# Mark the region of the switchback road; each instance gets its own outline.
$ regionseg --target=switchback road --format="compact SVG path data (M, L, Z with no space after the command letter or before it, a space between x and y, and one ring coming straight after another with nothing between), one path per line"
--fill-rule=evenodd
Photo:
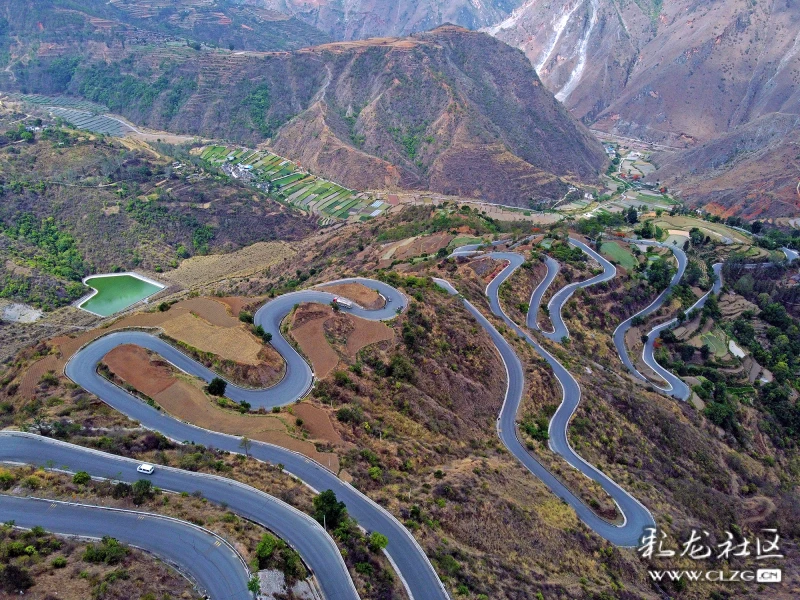
M184 372L209 382L216 374L153 335L139 331L119 331L94 340L79 350L66 364L65 375L115 409L149 428L179 442L190 441L240 454L240 438L200 428L180 421L155 409L96 373L97 363L112 349L123 344L136 344L155 351ZM257 459L275 464L283 464L287 470L317 491L331 489L346 505L349 513L366 529L384 534L389 540L386 551L412 599L443 599L449 597L430 561L409 531L386 510L318 463L292 451L269 444L253 441L250 454ZM307 392L313 381L313 374L309 366L280 332L280 321L300 302L330 303L335 295L323 291L304 290L281 296L269 302L256 312L254 322L273 335L271 343L286 360L286 374L279 384L265 390L250 390L227 384L226 395L235 400L245 400L255 407L268 407L286 405L299 399ZM389 319L408 305L405 296L387 284L375 280L356 278L343 281L357 282L378 290L387 300L386 306L377 310L367 310L355 305L348 312L369 319Z
M227 506L229 510L272 531L299 552L304 561L316 576L324 594L331 600L340 598L354 600L358 598L347 568L335 543L315 520L285 503L254 488L227 478L161 466L157 466L153 474L145 477L157 487L167 491L193 493L198 492L209 501ZM131 483L146 476L137 473L138 461L23 432L3 431L0 435L0 462L34 465L71 472L84 471L94 477Z
M486 292L492 313L502 319L506 325L533 347L549 364L562 388L562 401L549 424L549 447L582 473L599 484L613 498L624 518L622 525L615 525L601 518L558 479L533 458L518 438L516 421L525 385L524 370L516 352L485 316L467 300L462 298L464 306L487 332L496 346L506 368L508 376L506 395L497 422L498 436L511 453L532 473L540 479L560 498L569 504L584 523L602 537L619 546L636 546L647 527L654 526L654 520L647 508L607 476L576 453L569 443L567 433L568 424L581 399L581 388L566 368L507 316L500 306L498 292L500 287L525 260L522 256L513 252L489 252L484 255L509 264L487 285ZM584 286L606 281L616 275L615 267L603 259L600 263L604 268L603 273L585 282ZM556 293L552 314L560 312L563 305L577 286L573 286L570 293ZM458 293L448 281L435 279L438 284L452 294ZM577 247L585 248L584 244L575 240Z

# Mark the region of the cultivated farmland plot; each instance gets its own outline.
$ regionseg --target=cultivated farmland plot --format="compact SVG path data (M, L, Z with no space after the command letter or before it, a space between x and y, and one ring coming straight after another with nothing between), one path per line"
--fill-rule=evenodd
M390 205L372 197L319 178L303 170L296 163L267 151L247 149L233 146L211 145L201 149L200 157L213 166L222 167L234 178L243 177L262 188L267 187L280 201L319 216L321 223L326 224L342 219L357 218L361 220L376 216L388 209ZM252 177L242 175L245 166Z
M11 99L43 108L55 116L60 117L77 128L95 133L119 137L124 136L133 130L132 127L119 120L106 115L109 109L102 105L74 98L67 97L19 94L7 94Z

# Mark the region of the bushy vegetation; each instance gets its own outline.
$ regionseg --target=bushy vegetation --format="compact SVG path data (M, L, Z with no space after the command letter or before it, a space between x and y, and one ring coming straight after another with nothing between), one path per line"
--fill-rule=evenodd
M50 124L31 144L13 144L14 153L0 152L0 253L8 260L0 261L0 296L50 309L69 303L89 291L79 280L90 273L129 270L141 268L159 271L179 265L179 261L194 255L229 251L259 241L292 240L312 229L312 221L282 210L256 190L241 187L224 179L204 176L187 149L158 144L163 156L130 149L111 139L88 139L76 131ZM181 162L181 170L174 170L172 162ZM167 186L155 185L166 180L172 182Z
M257 570L266 569L277 569L283 572L289 585L306 578L308 574L298 553L291 548L282 540L267 533L262 536L257 546L254 555L253 568Z
M90 544L86 549L82 557L84 561L92 563L103 563L109 565L113 565L122 561L129 553L129 549L114 538L108 536L104 536L99 544Z
M37 268L44 272L61 278L78 281L87 274L87 268L83 258L76 246L76 239L69 233L64 231L58 226L54 217L39 219L31 213L24 213L18 217L14 223L4 224L0 223L0 232L13 240L19 240L37 249L31 255L19 257L27 264Z

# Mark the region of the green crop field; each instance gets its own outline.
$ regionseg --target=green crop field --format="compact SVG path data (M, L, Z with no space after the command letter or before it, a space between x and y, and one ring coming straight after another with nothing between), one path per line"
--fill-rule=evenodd
M634 268L637 266L638 262L631 252L621 246L616 242L604 242L601 247L601 253L624 268L629 270Z
M389 208L389 204L381 203L370 209L375 200L332 182L321 180L301 169L293 162L266 151L219 145L211 145L201 149L200 158L215 166L228 165L249 165L255 178L253 183L263 188L263 182L271 182L281 193L281 202L322 216L320 223L327 224L338 218L347 219L352 213L355 217L368 209L371 214L376 210L382 211Z
M725 356L728 352L727 344L724 339L724 333L715 331L713 332L709 332L701 335L701 339L703 343L708 345L716 357L720 358Z

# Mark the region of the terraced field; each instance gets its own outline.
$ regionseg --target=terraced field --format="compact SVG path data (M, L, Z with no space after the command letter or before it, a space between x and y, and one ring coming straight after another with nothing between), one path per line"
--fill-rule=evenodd
M728 347L726 342L725 335L721 330L717 329L712 332L705 333L701 335L702 342L708 345L717 358L722 358L728 354Z
M365 193L349 189L330 181L319 178L305 171L296 163L267 151L249 149L233 146L211 145L201 149L200 155L202 159L234 178L243 180L271 194L279 200L304 211L320 216L323 225L339 220L365 220L378 215L392 206Z
M38 107L46 110L53 115L61 118L75 126L76 128L96 133L118 137L122 137L135 130L134 128L120 120L107 114L109 109L102 105L70 97L17 94L7 94L11 99Z

